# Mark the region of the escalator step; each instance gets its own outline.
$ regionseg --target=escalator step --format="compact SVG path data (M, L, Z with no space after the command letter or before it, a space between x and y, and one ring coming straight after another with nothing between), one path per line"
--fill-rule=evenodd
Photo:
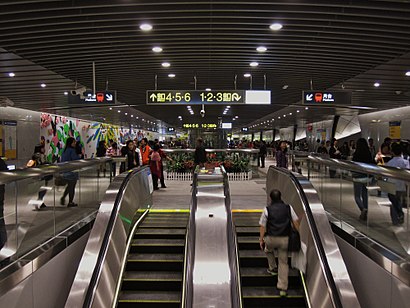
M281 297L278 290L274 287L243 287L242 289L244 306L245 308L252 307L305 307L305 301L303 291L300 289L290 289L286 292L289 294L285 297Z
M143 271L129 271L125 272L122 285L122 290L131 290L148 291L152 290L161 291L182 291L182 273L180 272Z
M182 254L184 253L185 241L184 239L134 239L131 246L130 251L132 253L171 253Z
M236 231L238 236L259 236L259 226L256 226L252 227L236 227Z
M151 291L121 291L119 298L118 307L180 307L181 299L181 292L177 292Z
M146 222L144 221L140 226L140 228L186 228L187 224L187 222L178 222L160 221L161 222L156 221L152 221Z
M241 278L242 286L245 287L254 286L252 287L261 286L259 287L268 286L276 286L278 276L267 273L267 268L263 267L241 267ZM299 272L297 270L289 268L289 273L288 277L289 285L289 289L294 289L301 288L301 284Z
M154 229L154 230L150 228L138 228L135 234L134 233L134 238L156 238L177 239L185 239L186 228L176 229Z
M151 254L130 253L128 257L126 269L128 271L182 271L183 267L183 262L184 254L169 254L165 253Z

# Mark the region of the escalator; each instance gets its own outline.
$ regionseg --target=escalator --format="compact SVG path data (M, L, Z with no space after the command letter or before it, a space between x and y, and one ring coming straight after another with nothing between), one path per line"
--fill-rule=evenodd
M128 255L120 293L118 299L118 307L180 307L181 301L183 274L186 230L189 217L189 211L171 211L151 210L134 234L133 241Z
M276 288L278 276L267 273L268 265L267 259L265 253L261 251L259 244L259 219L262 212L237 212L233 211L233 219L235 226L237 237L241 279L243 304L245 308L252 307L307 307L304 294L305 294L302 273L296 270L289 268L289 274L288 295L282 298Z

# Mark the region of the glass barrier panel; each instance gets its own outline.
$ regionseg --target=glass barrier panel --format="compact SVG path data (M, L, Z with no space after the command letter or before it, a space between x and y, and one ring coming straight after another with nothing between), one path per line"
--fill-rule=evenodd
M410 246L409 195L409 182L402 181L391 178L379 177L366 173L353 172L346 169L336 169L314 162L308 162L308 170L302 167L302 174L308 175L312 184L318 192L325 210L338 220L341 228L345 225L352 226L357 230L403 258L410 260Z

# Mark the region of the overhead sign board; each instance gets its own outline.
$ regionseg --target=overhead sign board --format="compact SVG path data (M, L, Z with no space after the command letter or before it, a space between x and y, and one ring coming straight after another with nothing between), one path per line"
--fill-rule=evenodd
M186 129L196 129L200 128L205 129L210 129L217 128L217 124L213 123L183 123L182 127Z
M350 91L303 91L303 104L314 105L351 105L351 98L352 96Z
M94 93L91 91L84 91L86 92L79 93L75 93L69 92L68 95L68 103L71 104L80 104L78 105L85 104L115 104L116 102L116 91L96 91L98 92Z
M232 129L232 123L222 123L222 129Z
M147 104L158 105L173 105L178 104L183 105L206 104L220 105L245 104L270 104L271 98L270 91L255 91L233 90L217 90L213 91L189 90L148 90L146 93L146 100Z

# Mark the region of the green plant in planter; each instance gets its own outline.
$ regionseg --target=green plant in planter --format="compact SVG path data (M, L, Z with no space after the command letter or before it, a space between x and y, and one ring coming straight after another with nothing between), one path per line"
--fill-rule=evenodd
M190 153L176 153L170 155L171 161L167 161L166 170L169 172L180 172L178 173L188 172L192 171L194 164L193 159L193 155Z

